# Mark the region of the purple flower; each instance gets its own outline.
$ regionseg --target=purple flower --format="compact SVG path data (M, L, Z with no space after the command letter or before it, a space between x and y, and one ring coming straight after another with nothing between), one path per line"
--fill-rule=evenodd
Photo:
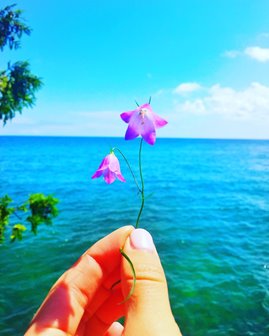
M154 145L156 138L156 129L165 126L168 122L161 118L152 111L151 105L147 103L140 106L136 109L131 111L125 112L120 115L123 121L129 124L125 136L125 140L130 140L135 138L140 135L141 135L144 140L151 145Z
M95 173L92 177L92 179L97 178L103 175L106 183L110 184L114 182L117 177L121 182L126 182L126 181L122 175L120 169L119 161L115 155L114 152L112 152L104 158L99 167Z

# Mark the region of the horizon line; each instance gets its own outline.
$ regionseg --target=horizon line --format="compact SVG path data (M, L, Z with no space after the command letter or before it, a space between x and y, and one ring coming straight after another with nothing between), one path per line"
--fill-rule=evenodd
M36 138L41 137L45 137L66 138L117 138L117 139L121 138L125 141L124 137L120 136L116 136L96 135L31 135L23 134L17 135L13 134L1 135L0 133L0 137L36 137ZM242 141L269 141L269 138L247 138L217 137L167 137L161 136L157 138L160 139L168 139L189 140L232 140L237 141L235 140Z

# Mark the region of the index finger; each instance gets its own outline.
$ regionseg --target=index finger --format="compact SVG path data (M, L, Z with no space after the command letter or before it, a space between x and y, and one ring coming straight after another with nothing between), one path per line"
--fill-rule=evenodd
M42 335L53 331L53 335L74 335L82 317L85 309L92 299L97 290L107 276L120 265L121 257L119 250L123 245L133 229L133 226L125 226L113 232L96 243L80 257L78 261L67 271L59 279L52 288L33 320L30 327L26 333L25 336L36 335L42 332Z

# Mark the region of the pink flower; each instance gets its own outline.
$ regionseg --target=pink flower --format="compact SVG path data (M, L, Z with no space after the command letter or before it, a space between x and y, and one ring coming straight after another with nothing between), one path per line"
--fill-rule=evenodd
M122 175L120 169L119 161L115 155L114 152L112 152L104 158L99 167L95 173L92 177L92 179L97 178L103 175L106 183L110 184L114 182L117 177L121 182L126 182L126 181Z
M164 126L168 123L166 121L154 113L149 103L147 103L140 106L136 109L131 111L125 112L120 115L123 121L129 124L125 136L125 140L130 140L135 138L140 135L141 135L144 140L151 145L154 145L156 138L156 129Z

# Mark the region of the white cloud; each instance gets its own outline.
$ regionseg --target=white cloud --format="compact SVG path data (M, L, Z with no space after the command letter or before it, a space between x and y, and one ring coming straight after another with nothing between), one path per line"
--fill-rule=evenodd
M92 110L90 111L65 111L65 121L61 116L57 117L56 108L55 110L55 114L44 118L44 113L41 121L41 115L32 111L25 111L25 115L27 112L29 116L19 115L6 125L0 132L1 135L15 134L40 135L71 135L94 136L105 135L112 136L116 136L125 132L126 124L122 122L119 115L119 111L107 111L109 110L99 111Z
M229 51L225 51L223 54L224 57L230 58L234 58L238 57L241 53L240 51L234 50L227 50Z
M239 90L234 88L216 84L207 87L198 83L200 90L189 91L185 94L174 94L173 88L162 88L153 98L153 108L156 113L168 120L168 126L158 130L158 137L200 137L243 138L258 138L269 139L269 86L254 82ZM113 136L124 136L127 125L119 118L119 113L123 110L122 106L114 106L115 110L99 110L82 108L78 109L64 107L64 118L58 112L59 106L50 106L50 114L46 113L47 107L25 111L22 115L18 115L13 121L0 130L0 134L26 135L58 135Z
M265 39L269 38L269 32L264 32L262 33L257 37Z
M264 120L269 121L269 87L263 85L259 83L253 82L248 87L243 90L239 91L229 87L223 87L218 84L214 85L206 90L206 94L202 97L198 98L190 99L184 102L177 103L177 110L194 114L203 115L212 115L219 116L230 119L251 120Z
M183 94L188 93L201 89L201 85L195 82L189 82L187 83L183 83L177 86L173 91L173 93L179 94Z
M165 90L164 89L160 89L151 96L156 97L160 96L165 93Z
M258 46L254 46L250 47L247 47L244 51L245 54L251 58L252 58L260 62L265 62L269 61L269 48L262 48Z
M222 56L233 59L238 57L242 55L244 55L253 59L259 62L268 62L269 60L269 48L265 48L258 46L248 46L250 47L246 47L243 51L235 50L228 50L223 53Z

